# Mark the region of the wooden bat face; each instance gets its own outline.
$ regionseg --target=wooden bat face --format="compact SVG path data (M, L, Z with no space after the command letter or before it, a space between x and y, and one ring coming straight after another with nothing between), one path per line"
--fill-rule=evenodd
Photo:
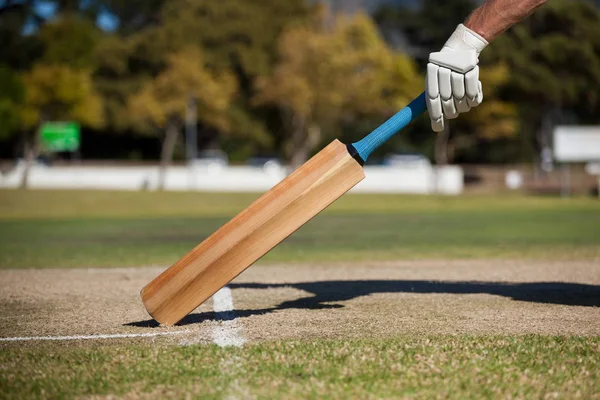
M146 309L153 318L162 324L174 325L282 241L362 180L365 176L362 167L341 142L335 140L325 148L245 209L142 289L141 296Z

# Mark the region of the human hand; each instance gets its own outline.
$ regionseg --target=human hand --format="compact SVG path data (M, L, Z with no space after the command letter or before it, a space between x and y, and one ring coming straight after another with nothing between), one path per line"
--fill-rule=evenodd
M441 132L444 128L446 119L453 119L479 105L483 99L482 85L479 79L478 55L489 44L486 40L475 32L461 24L457 28L446 43L440 52L431 53L427 67L426 90L426 100L432 127L435 132Z

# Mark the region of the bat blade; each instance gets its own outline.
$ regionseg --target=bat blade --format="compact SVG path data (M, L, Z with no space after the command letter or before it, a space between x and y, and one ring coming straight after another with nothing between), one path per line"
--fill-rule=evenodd
M170 325L178 322L278 244L362 180L365 176L361 164L351 156L346 146L335 139L334 141L210 236L142 289L141 296L146 309L153 318L162 324Z

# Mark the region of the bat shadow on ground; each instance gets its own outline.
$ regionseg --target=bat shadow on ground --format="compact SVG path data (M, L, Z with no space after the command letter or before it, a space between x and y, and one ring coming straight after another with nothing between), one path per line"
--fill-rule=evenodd
M190 314L177 324L188 325L210 320L224 321L288 309L321 309L344 308L343 304L335 304L359 297L379 293L459 294L487 294L501 296L518 301L588 307L600 307L600 285L554 282L510 283L471 281L436 281L414 280L354 280L322 281L274 284L254 283L235 283L228 285L232 289L253 289L294 288L311 294L295 300L285 301L274 307L262 309L236 310L232 312L207 312ZM148 327L159 326L153 319L125 324L129 326Z

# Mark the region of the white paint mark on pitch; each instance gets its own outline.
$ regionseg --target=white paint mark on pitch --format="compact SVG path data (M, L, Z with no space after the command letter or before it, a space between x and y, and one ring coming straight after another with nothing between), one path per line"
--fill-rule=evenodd
M172 331L170 332L142 333L138 334L111 334L89 335L59 336L43 336L21 337L8 337L0 338L0 342L34 341L58 341L81 340L94 340L109 339L132 338L141 338L184 334L190 332L186 331Z
M232 293L230 287L224 287L213 295L213 309L215 313L217 321L212 331L213 342L221 347L232 346L241 347L246 341L241 333L241 329L238 324L234 310Z

